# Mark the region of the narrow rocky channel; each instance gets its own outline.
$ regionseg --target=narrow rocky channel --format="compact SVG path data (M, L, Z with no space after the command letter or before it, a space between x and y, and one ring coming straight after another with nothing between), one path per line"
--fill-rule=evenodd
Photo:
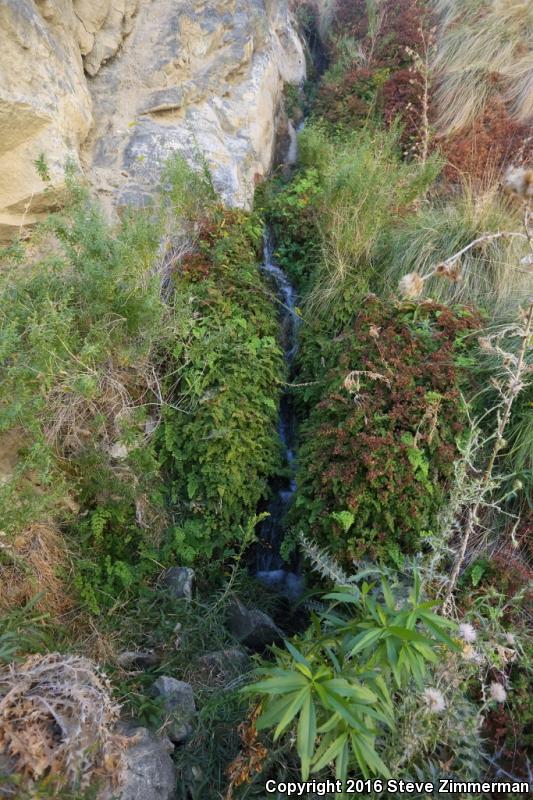
M280 548L283 537L285 517L296 490L295 435L295 414L292 399L288 392L284 391L280 399L279 422L278 428L288 475L279 481L268 507L269 517L261 524L259 535L261 545L258 550L257 563L257 578L268 584L282 581L285 564L280 554ZM261 269L273 284L280 306L281 339L287 364L287 373L290 379L294 359L298 346L298 332L301 321L296 309L296 291L286 275L275 260L275 242L271 231L267 229L264 235L263 261Z

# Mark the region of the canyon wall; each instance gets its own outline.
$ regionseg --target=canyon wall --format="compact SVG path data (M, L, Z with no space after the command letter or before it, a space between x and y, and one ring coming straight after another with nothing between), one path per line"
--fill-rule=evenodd
M66 163L82 170L110 209L144 204L159 181L164 162L177 150L193 163L205 160L213 175L214 185L228 205L249 206L256 183L269 171L273 154L276 125L284 83L298 84L306 74L303 51L286 0L0 0L0 238L7 239L60 203ZM41 157L51 180L47 182L44 168L38 172L35 164Z

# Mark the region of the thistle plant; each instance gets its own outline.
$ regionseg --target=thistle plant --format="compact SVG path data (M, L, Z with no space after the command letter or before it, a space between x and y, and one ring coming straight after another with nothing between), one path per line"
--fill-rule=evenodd
M406 54L412 58L413 63L410 71L414 74L410 81L419 89L420 107L420 120L419 141L413 147L421 163L425 164L428 158L430 142L432 133L429 117L430 97L431 84L433 75L433 63L435 48L435 40L436 28L432 27L427 33L421 25L418 30L422 46L420 53L409 47L405 48Z
M298 537L304 553L311 563L313 569L323 578L331 580L335 584L341 586L350 584L350 578L334 558L323 549L306 537L303 532L300 532Z
M479 478L474 479L476 500L467 508L462 527L462 541L449 580L444 605L445 610L450 608L453 592L471 540L480 523L480 515L483 508L487 507L495 485L494 471L498 456L506 444L504 435L510 420L513 405L517 397L527 385L527 375L532 371L527 359L527 353L531 348L531 338L533 330L533 297L526 311L521 313L522 319L516 324L512 324L497 332L480 340L481 349L501 359L502 375L499 379L493 377L492 384L499 397L495 410L496 414L496 429L485 439L484 444L490 447L486 464ZM520 344L517 356L505 348L508 338L519 338Z

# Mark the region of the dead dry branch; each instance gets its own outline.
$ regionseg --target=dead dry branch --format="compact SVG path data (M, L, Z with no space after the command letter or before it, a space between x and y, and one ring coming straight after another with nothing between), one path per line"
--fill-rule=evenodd
M57 786L86 787L96 773L109 777L119 775L121 763L122 738L113 732L118 718L119 708L112 698L108 680L89 659L53 653L31 656L24 663L11 665L0 672L0 750L13 759L17 769L29 782L47 776L54 776Z

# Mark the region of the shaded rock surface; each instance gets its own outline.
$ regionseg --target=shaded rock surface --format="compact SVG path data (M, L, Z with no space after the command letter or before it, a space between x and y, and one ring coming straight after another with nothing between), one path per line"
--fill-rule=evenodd
M158 736L142 727L127 726L124 730L127 745L124 751L119 786L106 788L98 796L98 800L173 800L177 797L176 790L177 774L171 755L174 748L168 738Z
M187 567L172 567L165 571L163 578L163 583L175 599L185 599L190 600L192 597L192 593L195 576L194 570Z
M81 166L112 210L115 205L145 205L159 180L164 161L177 150L192 162L204 157L212 172L215 185L228 205L249 205L255 184L268 171L273 157L276 124L284 82L301 82L305 69L303 51L288 10L288 0L45 0L0 0L0 239L11 238L21 226L30 224L61 201L66 161ZM48 189L33 164L43 154L54 189Z
M169 722L166 732L171 741L178 743L184 742L192 733L192 720L196 712L193 690L190 684L167 676L160 676L152 686L152 693L154 697L162 699L163 706L169 717Z
M248 609L240 600L234 598L229 608L227 623L229 631L237 640L247 647L258 652L264 650L267 646L284 638L283 632L267 614L255 608Z
M207 653L199 658L195 665L195 677L198 682L211 686L225 686L233 680L248 671L250 664L250 658L244 651L238 648L228 648L226 649Z

